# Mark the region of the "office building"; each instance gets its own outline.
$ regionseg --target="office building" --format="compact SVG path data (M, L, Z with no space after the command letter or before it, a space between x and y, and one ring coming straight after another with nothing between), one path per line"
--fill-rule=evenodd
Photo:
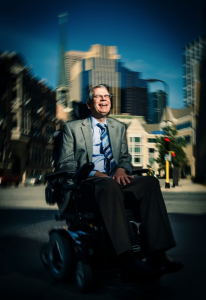
M160 90L157 91L149 93L149 110L148 114L149 114L148 120L149 118L149 123L152 124L160 123L163 113L163 111L166 107L166 94L164 91Z
M201 36L196 39L184 47L183 58L183 99L185 106L195 106L197 101L197 99L199 92L199 86L198 82L199 80L200 66L201 62L205 56L206 54L206 38Z
M67 18L68 14L67 13L63 13L58 16L59 18L59 52L58 71L58 82L56 90L56 100L59 104L64 106L65 108L67 107L69 102L68 87L66 81L65 61L66 38L67 24Z
M31 175L44 174L53 170L53 159L52 155L53 149L53 134L56 128L56 104L55 93L46 86L43 80L38 80L31 75L30 70L23 63L20 56L14 53L0 53L0 74L2 79L0 93L0 173L11 173L19 175L23 183L25 178Z
M121 113L138 116L143 116L147 122L148 120L148 91L147 84L146 80L141 79L140 77L140 73L132 71L120 65L121 79Z
M67 51L65 54L65 60L66 78L67 85L70 89L70 81L73 76L71 75L74 75L70 72L72 72L72 69L75 63L80 60L83 59L86 52L82 51Z

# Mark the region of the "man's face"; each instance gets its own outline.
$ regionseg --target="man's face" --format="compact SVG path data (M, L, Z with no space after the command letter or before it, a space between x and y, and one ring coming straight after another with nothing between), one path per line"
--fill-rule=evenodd
M107 89L105 88L97 88L93 90L94 96L87 104L87 107L92 110L91 111L92 116L98 118L106 117L110 111L111 107L111 102L110 98L106 97L105 96L105 95L109 95L109 93Z

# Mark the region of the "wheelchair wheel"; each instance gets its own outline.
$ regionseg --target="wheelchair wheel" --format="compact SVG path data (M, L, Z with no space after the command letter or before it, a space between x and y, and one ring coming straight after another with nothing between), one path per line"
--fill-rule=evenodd
M81 261L78 261L76 267L76 280L77 286L80 291L85 293L90 291L92 287L93 283L93 275L92 270L90 265L82 263Z
M64 280L68 278L71 278L74 273L75 260L75 256L74 251L68 239L57 232L53 232L50 237L48 254L49 262L49 268L52 275L56 280L60 281Z
M49 246L48 248L48 243L45 243L47 244L43 244L41 247L40 252L40 258L44 266L47 268L49 267L48 252Z

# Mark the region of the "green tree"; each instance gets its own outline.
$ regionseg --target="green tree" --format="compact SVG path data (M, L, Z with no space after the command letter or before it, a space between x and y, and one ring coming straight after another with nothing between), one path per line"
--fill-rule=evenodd
M165 136L169 137L170 141L170 151L172 151L175 153L175 157L172 156L172 163L174 167L180 168L183 170L188 166L188 162L189 162L185 152L184 153L184 149L187 145L185 139L182 137L176 137L177 135L177 131L174 125L172 126L168 126L164 128L164 131L165 135L160 137L156 137L156 147L159 154L157 159L156 160L156 161L159 165L159 169L164 169L165 167L165 155L167 152L165 148L165 139L164 141Z

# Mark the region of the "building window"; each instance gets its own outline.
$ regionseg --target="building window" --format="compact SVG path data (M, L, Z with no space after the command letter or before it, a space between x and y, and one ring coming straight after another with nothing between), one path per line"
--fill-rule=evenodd
M135 152L138 153L136 152L140 153L140 149L142 148L138 147L135 147Z
M135 165L140 165L142 162L142 144L141 146L142 138L140 137L130 137L129 152L130 150L131 158L131 163Z
M155 160L154 156L155 150L154 148L148 148L148 154L149 158L148 161L151 166L153 164Z
M32 135L33 137L38 138L42 136L42 129L41 122L38 120L34 120L32 124Z
M12 129L17 127L17 113L11 113L12 119L11 117L12 121L12 124L11 125Z
M130 143L141 143L141 137L130 137Z
M192 127L191 122L189 121L181 124L176 124L176 129L179 130Z
M26 112L27 113L24 113L22 120L22 132L25 134L29 134L30 130L30 114Z
M139 137L135 137L134 140L135 138L135 143L140 143L141 142L141 138Z
M186 136L181 136L176 138L177 142L181 144L182 144L184 140L185 140L188 145L191 144L191 136L189 135L184 135Z
M190 135L186 135L185 137L184 135L184 138L187 144L191 144L191 136Z
M130 137L130 143L141 143L141 137Z
M148 138L148 143L156 143L156 138Z
M149 164L151 165L155 162L155 158L151 157L149 157Z
M187 176L191 176L191 166L187 166L185 169L185 175Z
M141 163L141 157L139 156L134 156L134 163Z
M42 160L42 151L41 147L36 146L32 146L31 151L31 163L36 164L41 164Z

